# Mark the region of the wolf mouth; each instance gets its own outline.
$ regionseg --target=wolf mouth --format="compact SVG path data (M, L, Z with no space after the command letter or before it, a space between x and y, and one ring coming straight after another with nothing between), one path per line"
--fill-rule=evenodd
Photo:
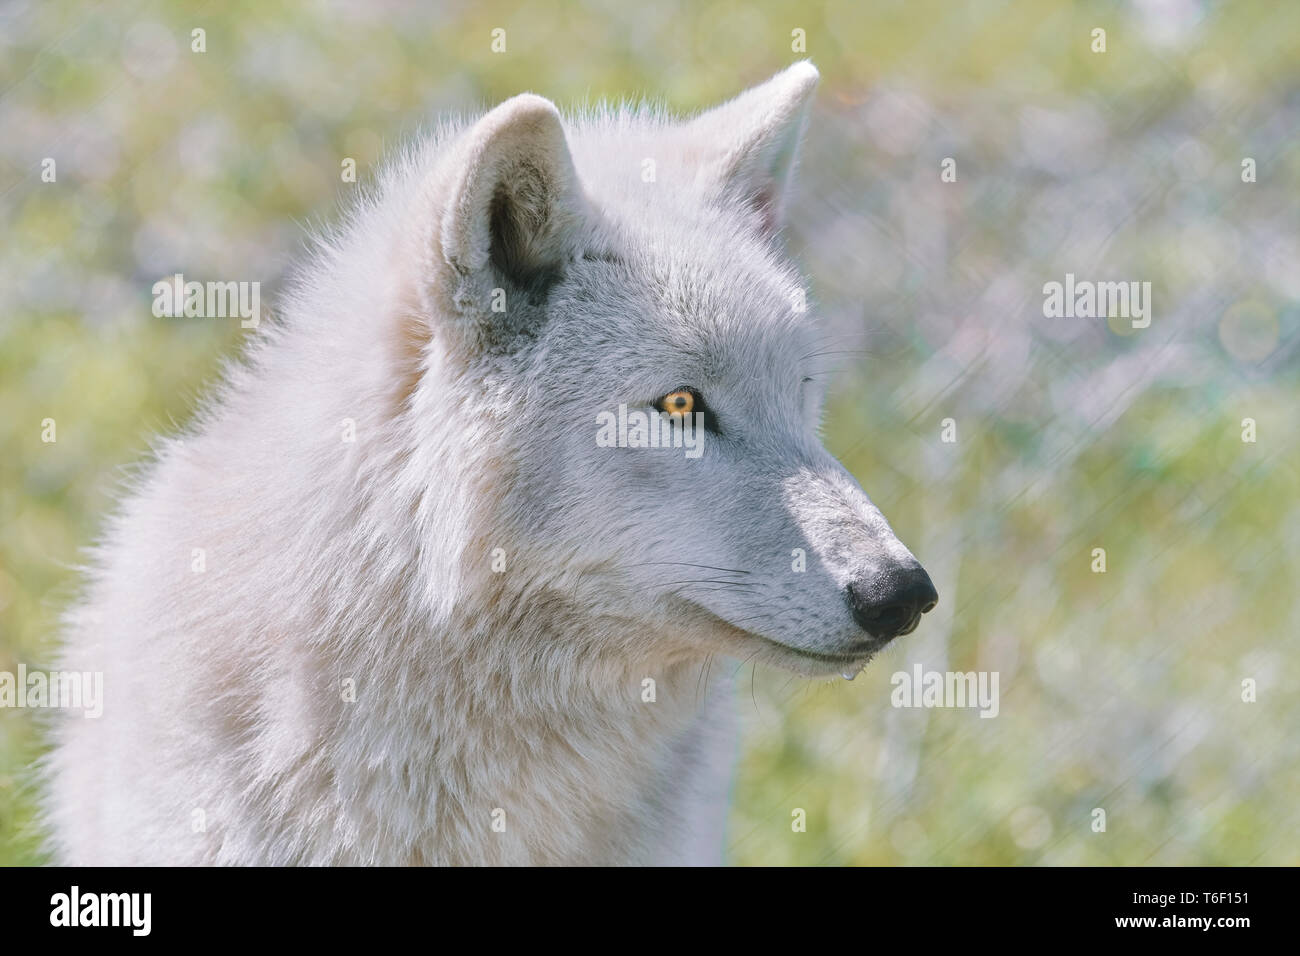
M810 661L839 667L850 666L860 668L867 665L881 646L874 642L853 653L844 653L838 654L815 651L786 644L746 630L746 635L762 642L770 648Z
M818 651L793 646L736 625L722 617L697 605L698 609L719 623L724 625L740 636L741 640L751 645L756 644L769 652L776 652L789 659L824 665L836 669L848 667L858 670L866 666L886 642L871 640L858 645L857 649L847 653L834 653Z

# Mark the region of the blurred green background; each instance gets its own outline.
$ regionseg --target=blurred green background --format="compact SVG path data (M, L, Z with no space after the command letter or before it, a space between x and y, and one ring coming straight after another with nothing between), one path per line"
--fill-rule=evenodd
M476 109L528 88L564 104L647 94L686 112L721 101L806 54L824 74L790 210L789 242L842 349L825 436L935 577L941 606L854 682L812 683L740 668L737 703L747 728L728 842L735 863L1294 864L1300 862L1300 623L1295 596L1300 560L1300 373L1300 4L1186 0L1093 3L1021 2L634 3L614 2L37 3L9 0L0 13L0 670L52 665L60 610L76 591L75 565L152 433L180 424L245 333L236 321L153 318L150 286L165 275L259 281L271 299L311 224L328 221L356 185L340 181L340 162L353 157L363 185L377 160L441 110ZM42 861L30 767L42 744L32 712L0 709L0 864ZM1122 320L1044 319L1042 286L1070 272L1083 279L1151 281L1154 321L1137 332ZM1003 699L996 720L969 710L891 708L890 675L920 663L928 670L997 670ZM58 443L41 443L42 419L57 419ZM1107 549L1107 573L1091 572L1094 547ZM943 159L956 160L957 182L940 182ZM506 53L490 52L495 27L506 29ZM1107 30L1105 54L1090 50L1095 27ZM1242 419L1255 419L1258 441L1242 442ZM1257 182L1242 182L1243 158L1256 160ZM56 182L41 181L44 158L56 159ZM191 52L193 29L205 30L206 53ZM807 811L807 832L792 832L794 809ZM1257 702L1242 702L1245 678L1257 682ZM806 31L806 53L791 50L794 29ZM1106 833L1091 828L1096 807L1107 811ZM958 440L940 440L948 417Z

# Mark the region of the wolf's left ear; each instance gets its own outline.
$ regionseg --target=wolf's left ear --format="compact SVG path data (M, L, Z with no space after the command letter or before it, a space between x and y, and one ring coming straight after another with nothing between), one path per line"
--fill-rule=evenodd
M785 196L814 90L820 77L816 67L804 60L724 104L700 115L686 126L689 152L697 164L697 181L712 200L745 203L754 211L764 232L773 233L782 227Z
M485 312L491 287L501 284L528 291L547 285L571 255L568 243L584 204L559 113L550 100L531 94L521 94L498 105L467 130L455 154L447 201L438 228L441 257L451 275L450 291L460 309Z

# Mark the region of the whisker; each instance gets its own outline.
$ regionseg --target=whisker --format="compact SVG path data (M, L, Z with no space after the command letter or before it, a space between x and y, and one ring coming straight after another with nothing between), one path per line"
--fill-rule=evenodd
M641 567L661 565L700 568L738 574L748 574L753 573L746 570L725 568L708 565L688 563L686 562L644 562L635 564L627 565L629 567Z
M731 581L723 579L701 579L697 580L676 581L668 582L655 582L656 586L668 587L683 584L702 583L726 585L737 587L755 587L758 585L753 582L745 582Z

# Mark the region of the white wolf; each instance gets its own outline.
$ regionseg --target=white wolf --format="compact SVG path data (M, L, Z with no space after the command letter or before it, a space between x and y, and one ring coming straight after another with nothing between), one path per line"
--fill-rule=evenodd
M818 71L802 62L728 103L682 123L645 108L611 108L566 118L540 96L521 94L474 120L449 123L387 170L379 186L297 277L283 311L183 438L160 442L156 460L111 524L67 633L66 666L105 673L103 718L63 720L49 762L49 818L59 859L94 864L303 864L692 863L720 861L731 755L727 682L703 676L711 655L763 662L811 676L856 671L888 639L912 629L937 598L928 577L859 487L816 438L821 388L810 363L819 346L798 274L778 246L783 200ZM596 441L601 411L648 418L657 410L703 415L703 454Z

